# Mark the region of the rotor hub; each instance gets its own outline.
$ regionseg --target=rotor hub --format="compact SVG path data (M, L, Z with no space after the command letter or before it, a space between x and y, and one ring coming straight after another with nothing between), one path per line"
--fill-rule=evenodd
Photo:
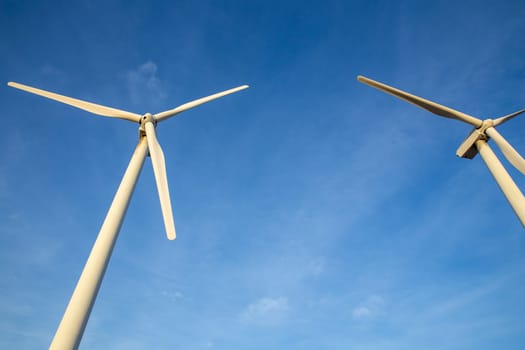
M156 127L157 122L155 118L152 114L148 113L147 113L143 115L140 120L140 124L142 127L145 123L150 122L152 122Z
M145 136L146 133L145 128L146 123L151 122L156 128L157 122L157 121L153 115L149 113L145 113L141 118L139 122L140 123L139 132L139 137L141 137Z
M480 131L478 132L487 138L488 140L488 136L486 134L486 130L491 127L494 127L494 120L490 119L485 119L484 121L483 119L481 126L476 130Z

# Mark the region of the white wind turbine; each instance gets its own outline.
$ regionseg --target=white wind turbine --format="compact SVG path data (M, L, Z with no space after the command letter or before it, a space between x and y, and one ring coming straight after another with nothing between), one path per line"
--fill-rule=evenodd
M82 336L99 289L131 197L148 151L151 158L161 206L167 237L171 240L175 239L176 235L172 212L163 152L157 140L156 131L157 123L202 104L235 92L248 88L247 84L186 103L172 109L153 115L149 113L141 115L84 101L16 83L8 82L9 86L52 99L84 110L98 115L123 119L140 124L139 131L139 141L137 145L107 214L84 268L49 349L61 350L78 348Z
M525 225L525 198L520 190L494 153L488 144L488 140L492 138L509 162L523 174L525 174L525 161L521 156L503 137L495 128L496 127L525 112L525 109L494 119L488 119L482 120L456 110L422 98L373 80L359 75L357 79L361 82L399 98L440 116L462 121L475 127L460 146L456 152L459 157L471 159L479 152L484 161L524 227Z

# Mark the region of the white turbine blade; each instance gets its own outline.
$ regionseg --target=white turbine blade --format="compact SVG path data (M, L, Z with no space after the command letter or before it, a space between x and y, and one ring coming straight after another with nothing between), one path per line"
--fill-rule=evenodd
M140 122L141 115L125 111L92 103L46 91L21 84L13 82L9 82L8 85L9 86L35 94L66 104L70 105L75 107L98 115L123 119L135 122Z
M157 186L163 217L168 240L172 240L176 238L176 233L172 211L168 185L166 171L164 154L158 142L156 135L155 127L150 121L145 124L146 137L148 142L149 151L153 166L154 174Z
M493 121L494 126L497 126L502 124L521 114L525 112L525 109L521 109L523 110L520 110L502 117L498 118Z
M244 85L238 87L227 90L205 97L183 104L173 109L162 112L155 115L155 118L158 122L163 120L190 109L205 103L219 98L245 89L249 87L248 85Z
M442 105L411 94L384 84L362 76L357 76L359 81L373 87L383 91L417 106L438 115L449 118L459 120L477 127L481 126L482 122L480 119L474 117Z
M491 138L492 138L501 150L504 155L513 166L517 169L523 174L525 175L525 160L521 156L495 128L490 127L484 132Z

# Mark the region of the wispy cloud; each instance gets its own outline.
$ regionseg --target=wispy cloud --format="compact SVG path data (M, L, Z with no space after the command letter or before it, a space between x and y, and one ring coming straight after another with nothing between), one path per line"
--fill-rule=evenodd
M161 295L171 301L173 301L184 298L184 294L178 291L176 291L162 290Z
M285 316L289 309L288 299L284 297L278 297L274 298L270 297L263 297L247 306L241 314L241 320L247 322L270 324L282 320Z
M380 296L376 295L371 295L365 301L354 308L352 312L352 316L354 320L359 320L370 319L380 314L383 310L384 303L384 299Z
M126 73L127 88L131 99L134 104L146 103L156 105L160 103L166 96L165 88L163 83L157 75L158 67L153 61L148 61L137 68Z
M309 262L308 266L309 270L312 275L317 276L323 273L325 269L325 264L324 259L320 258L316 258L318 259L313 259L313 260Z
M28 141L23 137L23 133L17 129L11 129L5 136L5 144L8 145L9 152L4 152L0 157L0 199L5 199L12 190L11 178L9 176L13 169L18 169L21 163L22 165L26 154L27 145Z
M68 76L65 72L54 65L50 64L46 64L41 67L40 73L45 80L50 80L59 84L63 85L68 82Z

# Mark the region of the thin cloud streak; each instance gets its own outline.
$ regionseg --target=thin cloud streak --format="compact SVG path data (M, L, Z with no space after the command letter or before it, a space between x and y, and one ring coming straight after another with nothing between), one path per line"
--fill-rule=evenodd
M164 84L160 79L158 75L158 65L151 61L147 61L134 70L128 71L126 75L127 86L130 98L133 103L137 105L144 105L151 104L150 108L155 107L164 101L167 95Z

